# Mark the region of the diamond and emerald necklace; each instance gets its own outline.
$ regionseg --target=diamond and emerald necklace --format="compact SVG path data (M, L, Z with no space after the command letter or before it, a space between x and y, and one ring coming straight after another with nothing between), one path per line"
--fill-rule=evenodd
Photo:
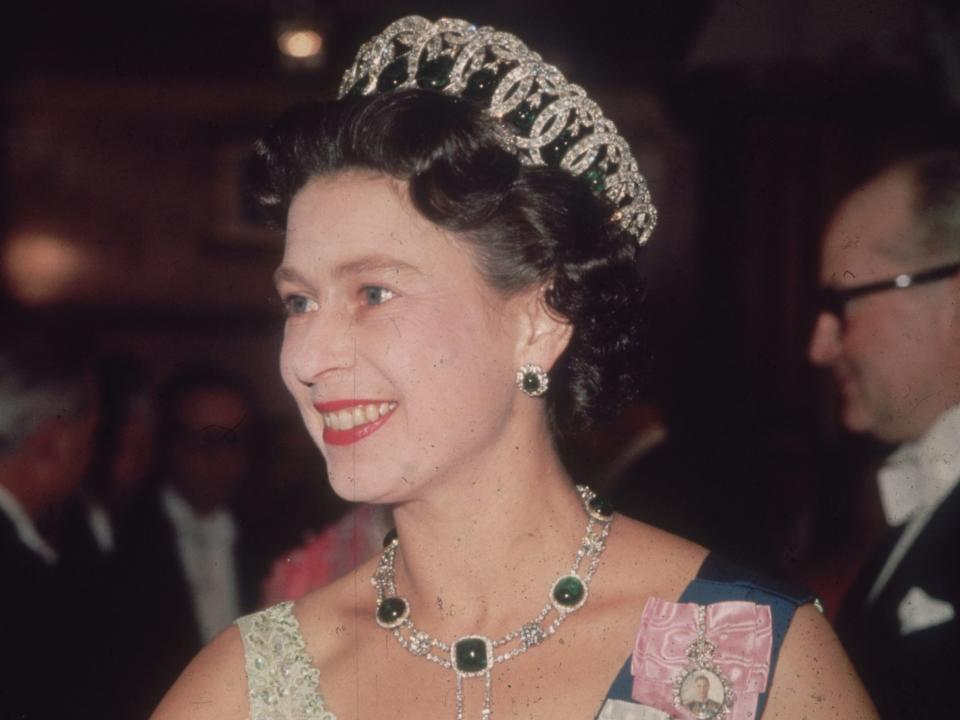
M382 627L391 631L401 646L414 655L422 657L454 672L456 676L456 719L463 720L463 678L482 677L484 682L482 720L492 718L492 690L491 671L494 665L505 662L540 644L554 634L567 616L584 605L587 599L589 586L605 546L613 515L611 506L586 486L576 486L588 519L583 539L568 573L561 575L554 583L549 594L549 600L533 619L498 639L475 635L463 636L448 644L417 628L411 619L409 602L398 594L395 575L395 556L400 543L394 531L388 534L377 568L371 580L377 592L376 622Z

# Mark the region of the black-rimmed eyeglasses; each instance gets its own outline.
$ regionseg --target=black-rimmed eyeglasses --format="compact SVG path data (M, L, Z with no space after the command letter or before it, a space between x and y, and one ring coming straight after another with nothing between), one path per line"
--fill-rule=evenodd
M875 293L908 288L936 281L950 277L960 271L960 262L942 266L914 273L904 273L888 279L858 286L840 288L828 286L819 289L818 308L819 312L833 315L843 324L845 320L845 311L847 303L854 299Z

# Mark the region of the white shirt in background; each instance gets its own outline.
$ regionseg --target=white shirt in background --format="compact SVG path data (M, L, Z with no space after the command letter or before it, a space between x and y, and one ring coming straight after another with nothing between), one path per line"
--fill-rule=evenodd
M889 525L894 526L907 523L868 595L868 603L876 600L903 558L941 503L951 492L960 480L960 404L942 414L922 438L915 442L906 443L896 450L878 472L878 485L882 506Z
M0 484L0 511L7 515L13 524L15 532L23 545L35 553L48 565L55 565L59 558L55 549L41 537L32 520L17 498L8 490Z
M220 509L207 515L198 515L189 503L169 485L161 491L162 505L173 526L179 555L193 600L195 615L202 639L206 643L230 625L240 614L235 556L236 527L230 512Z

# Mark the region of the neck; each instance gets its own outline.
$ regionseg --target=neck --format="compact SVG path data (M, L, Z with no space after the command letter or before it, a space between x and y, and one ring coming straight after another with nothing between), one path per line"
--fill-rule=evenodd
M399 594L407 598L418 622L442 637L484 632L495 636L528 619L542 607L557 576L568 571L582 539L587 520L580 500L551 448L543 457L529 454L513 463L509 474L491 473L445 485L429 495L397 506L394 513L401 545L397 554L396 573Z

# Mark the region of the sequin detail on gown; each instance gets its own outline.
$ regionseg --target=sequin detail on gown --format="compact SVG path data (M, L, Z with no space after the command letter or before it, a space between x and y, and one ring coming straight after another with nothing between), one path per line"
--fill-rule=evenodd
M236 622L243 641L248 688L250 720L336 720L336 716L327 710L319 689L319 672L312 664L290 602L283 602L256 613L240 618Z

